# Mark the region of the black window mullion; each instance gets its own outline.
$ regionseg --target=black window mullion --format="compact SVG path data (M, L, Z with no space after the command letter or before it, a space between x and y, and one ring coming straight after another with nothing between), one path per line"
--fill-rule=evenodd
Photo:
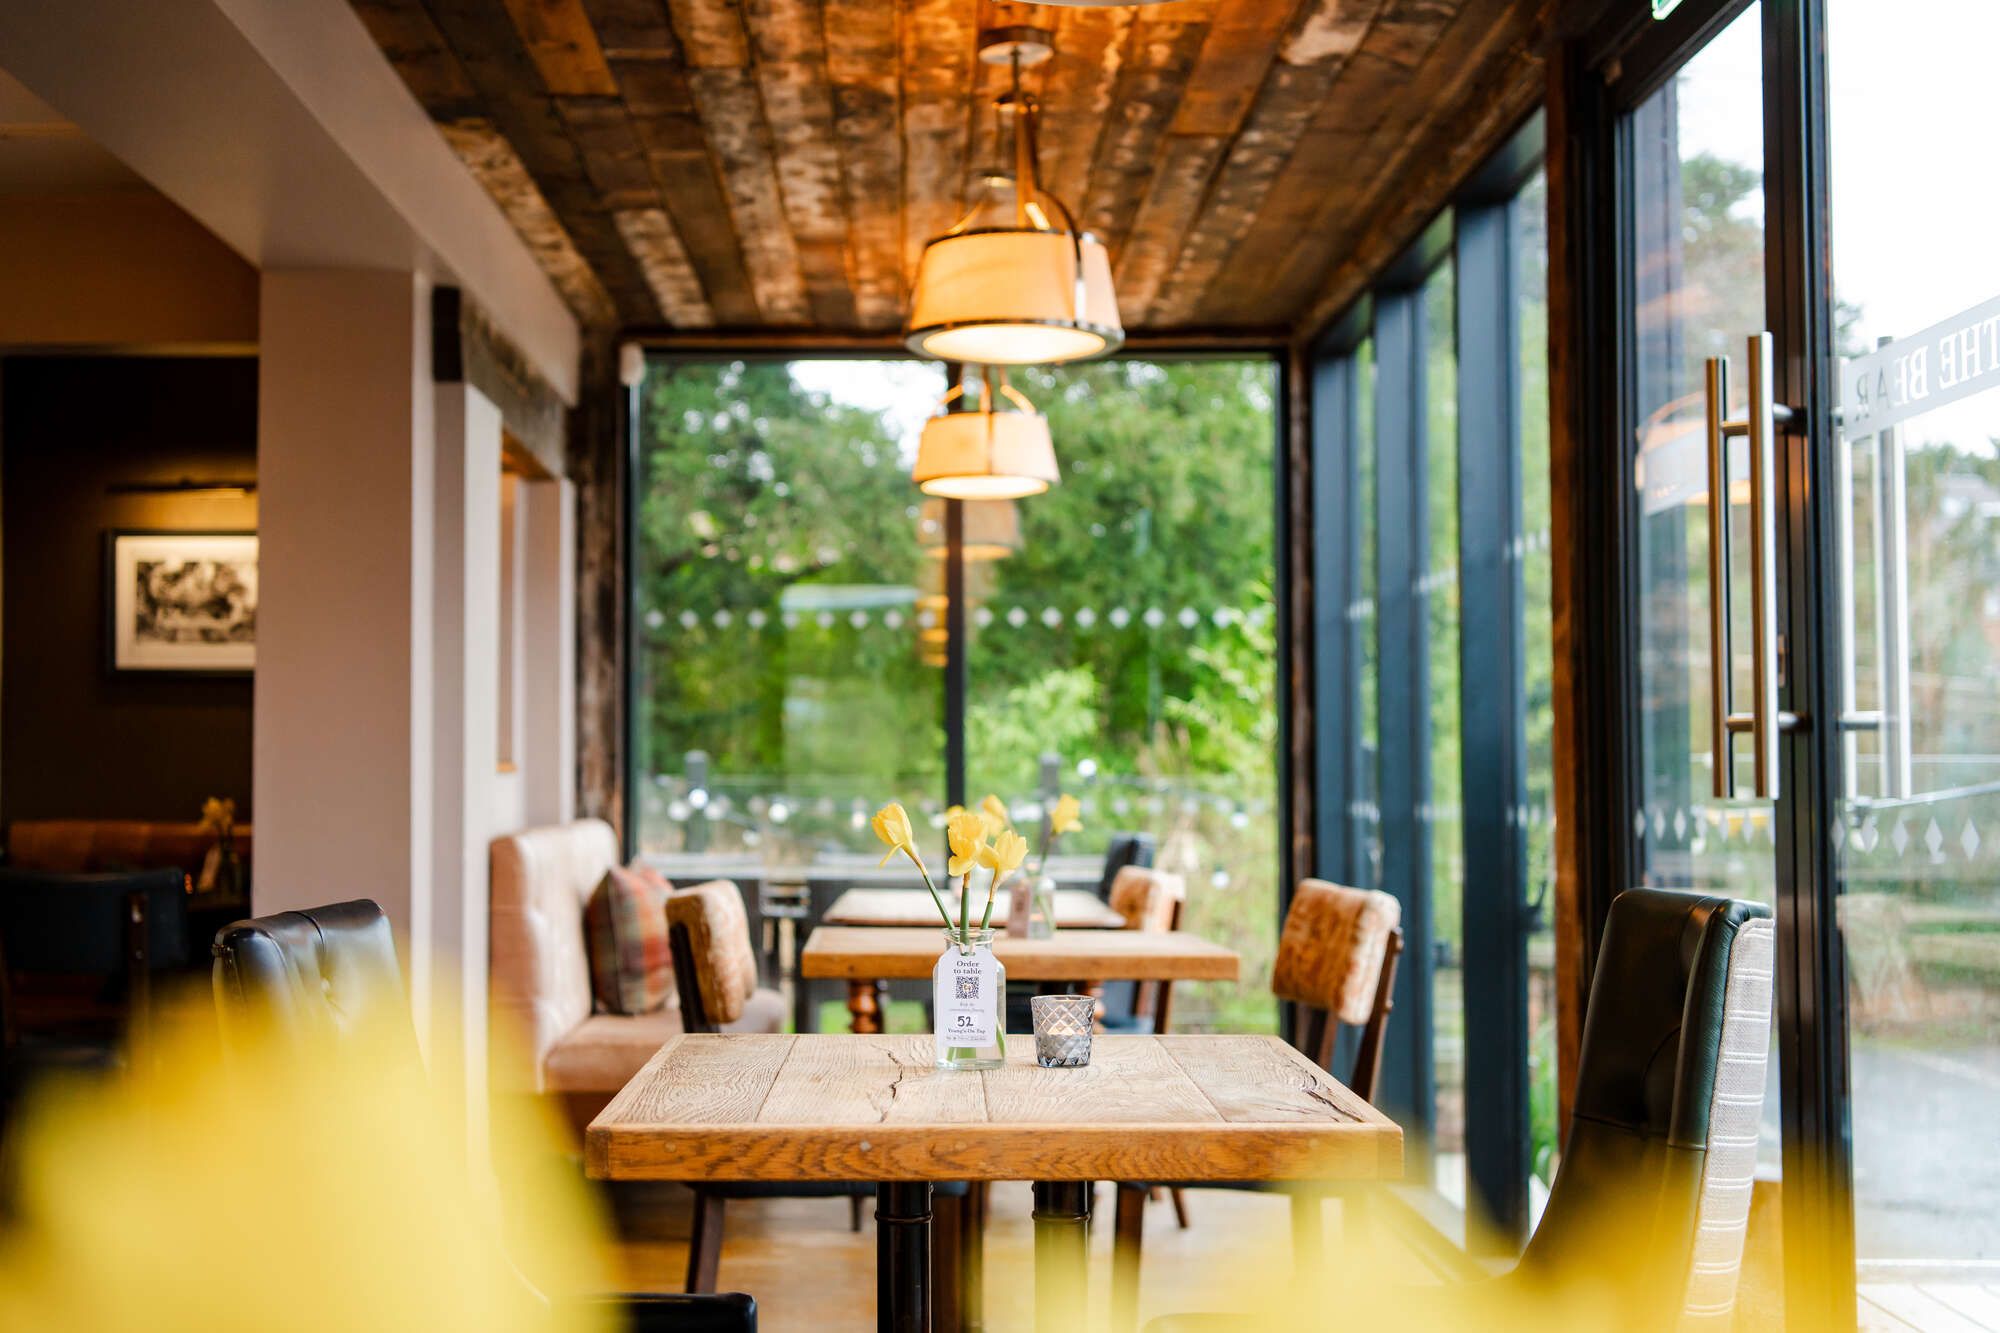
M1349 839L1350 771L1358 683L1349 646L1348 608L1358 595L1354 551L1359 526L1351 522L1356 378L1351 354L1320 359L1312 369L1312 476L1314 624L1315 827L1315 875L1350 882L1353 858Z
M1405 1170L1412 1179L1429 1180L1435 1117L1435 1073L1432 1060L1431 948L1428 841L1416 815L1426 792L1429 745L1428 673L1423 611L1414 589L1424 567L1427 541L1421 289L1381 296L1376 305L1376 481L1378 560L1377 603L1382 864L1380 887L1400 900L1406 964L1398 970L1393 997L1396 1017L1387 1039L1377 1103L1409 1131Z
M1459 210L1456 235L1459 458L1461 752L1465 864L1480 871L1468 875L1463 891L1466 1137L1469 1200L1493 1230L1471 1229L1467 1238L1516 1249L1527 1237L1529 1172L1526 857L1520 812L1525 787L1523 602L1518 554L1521 531L1520 424L1516 257L1512 207L1505 203Z

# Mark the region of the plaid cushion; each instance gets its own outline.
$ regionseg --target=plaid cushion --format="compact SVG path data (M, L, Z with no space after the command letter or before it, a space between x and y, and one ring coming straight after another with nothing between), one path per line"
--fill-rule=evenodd
M660 1009L674 992L666 910L671 887L655 873L645 876L616 867L608 870L591 895L585 907L586 937L594 998L600 1011L629 1015Z

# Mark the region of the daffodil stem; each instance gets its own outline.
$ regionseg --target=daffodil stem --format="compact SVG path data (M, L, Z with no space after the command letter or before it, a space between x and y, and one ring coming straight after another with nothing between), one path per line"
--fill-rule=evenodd
M967 875L961 876L960 891L960 905L958 927L960 935L960 944L964 945L969 923L969 869Z
M981 923L981 930L990 928L990 924L998 888L1002 877L996 873L995 877L989 883L989 890Z
M919 871L948 931L952 926L952 919L949 911L945 906L928 873L927 869L920 860L904 848L906 854Z

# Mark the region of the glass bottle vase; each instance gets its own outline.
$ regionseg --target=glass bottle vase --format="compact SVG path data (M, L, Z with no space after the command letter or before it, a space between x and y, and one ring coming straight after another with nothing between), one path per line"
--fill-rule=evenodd
M946 1069L994 1069L1005 1063L1005 969L992 953L993 929L973 926L962 932L955 927L944 930L946 945L933 970L933 1007L937 1066Z

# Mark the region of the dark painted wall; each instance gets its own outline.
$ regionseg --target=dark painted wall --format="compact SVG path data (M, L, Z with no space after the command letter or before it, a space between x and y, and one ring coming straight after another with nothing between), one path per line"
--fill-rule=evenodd
M104 535L112 529L247 530L256 528L255 496L117 495L108 490L115 484L255 476L257 370L254 358L12 357L0 362L0 599L0 819L76 817L194 820L207 795L234 797L240 820L251 818L252 678L114 675L107 669Z

